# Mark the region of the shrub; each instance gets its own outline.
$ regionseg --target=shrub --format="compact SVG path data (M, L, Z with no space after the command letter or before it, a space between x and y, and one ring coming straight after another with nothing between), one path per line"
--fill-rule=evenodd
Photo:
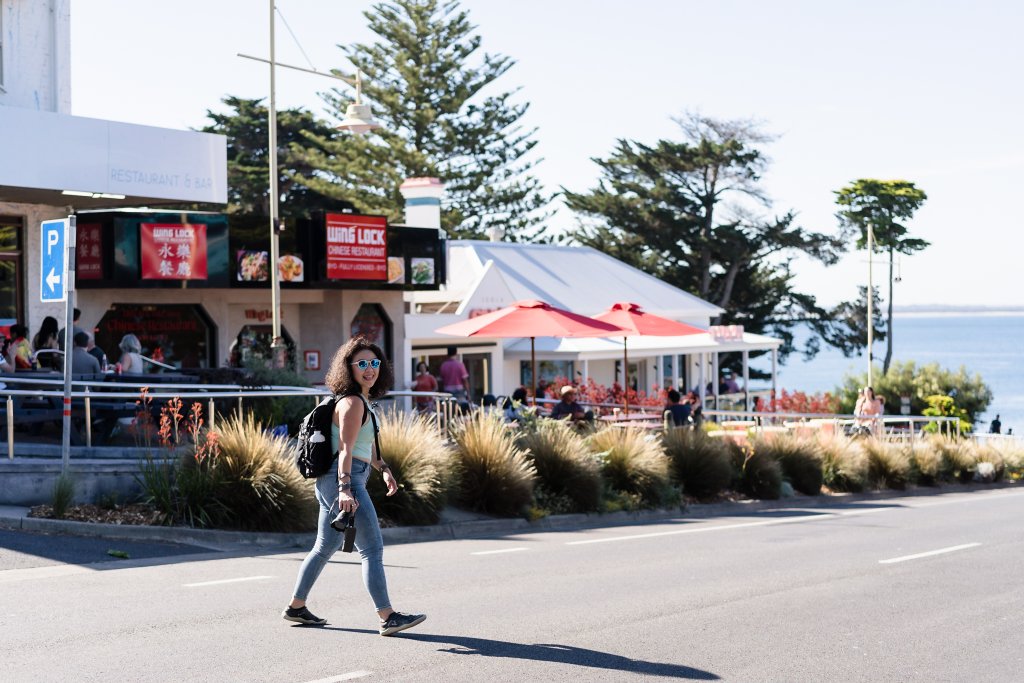
M525 513L532 501L535 472L533 465L522 451L517 447L501 416L483 411L478 412L455 425L452 430L459 474L458 502L467 508L494 514L512 516Z
M863 490L867 477L868 466L863 452L853 440L840 435L819 435L818 446L821 454L822 462L823 484L833 491L840 492L858 492Z
M968 482L972 480L976 466L976 460L974 450L970 441L956 438L952 439L936 434L928 437L925 441L928 447L937 453L940 458L940 477L945 480L958 480L962 482Z
M755 440L753 444L754 450L763 454L779 463L784 479L790 483L796 491L809 495L819 495L823 481L822 460L815 442L784 434L773 434Z
M205 471L214 482L213 494L218 504L213 510L214 524L246 530L273 531L303 531L315 528L318 508L312 483L301 476L294 464L291 444L286 438L270 436L251 414L242 417L234 416L220 423L219 453L216 457L198 458L192 453L183 458L185 472L194 471L197 475Z
M521 433L517 441L520 448L527 453L537 473L537 502L540 507L559 513L596 511L600 508L602 488L601 474L598 462L587 447L585 440L566 421L542 420L534 431Z
M909 454L903 449L895 445L873 438L860 440L861 446L866 457L868 466L867 477L868 484L874 488L904 489L911 479L911 462Z
M916 478L919 483L926 486L936 486L942 477L943 469L943 457L941 451L933 447L927 442L917 442L904 448L909 458Z
M1000 454L1004 463L1006 476L1013 480L1019 480L1024 472L1024 447L1018 442L1009 439L1003 440L996 439L987 445Z
M437 523L449 491L455 488L454 456L432 422L425 416L389 410L380 415L380 440L381 455L391 468L399 484L399 491L392 496L387 496L382 476L371 473L367 487L379 516L397 524L410 525L424 525Z
M743 493L753 498L765 500L773 500L781 497L783 477L780 464L768 453L755 451L749 444L741 446L733 444L730 450L738 475L737 488Z
M943 369L936 363L918 366L913 362L894 362L884 376L878 369L874 374L873 382L876 395L887 397L887 407L892 410L899 405L900 397L910 396L912 414L919 415L927 408L926 397L932 395L954 396L958 406L966 410L970 421L974 422L986 410L992 399L992 392L979 375L969 376L963 365L956 373ZM852 413L854 408L859 390L867 384L866 373L844 376L844 385L836 391L842 413Z
M638 428L605 427L588 437L588 447L600 457L602 475L612 491L637 496L636 503L641 507L657 507L670 501L669 461L656 440L649 440L645 431Z
M53 518L60 519L65 516L73 501L74 495L74 481L71 475L67 473L62 473L55 479L52 495Z
M1004 460L1000 451L987 444L974 444L976 465L975 474L975 478L985 481L1001 481L1005 474L1005 465Z
M702 430L680 429L668 429L662 437L663 447L670 461L671 473L673 478L686 494L702 499L711 498L729 486L733 475L733 470L728 449L720 439L707 436Z
M928 407L922 411L922 415L933 417L959 417L959 423L941 425L937 422L929 422L923 427L923 431L930 433L938 433L942 431L953 431L958 425L960 434L969 433L973 428L966 410L958 407L952 397L941 395L932 395L925 398Z

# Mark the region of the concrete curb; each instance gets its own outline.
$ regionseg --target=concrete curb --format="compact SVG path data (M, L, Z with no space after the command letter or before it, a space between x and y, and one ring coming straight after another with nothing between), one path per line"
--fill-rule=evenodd
M742 514L775 509L799 509L825 507L839 503L869 502L876 500L1015 488L1017 482L1001 482L992 484L947 485L940 488L919 487L905 491L879 491L856 494L837 494L813 497L801 496L771 501L746 501L691 505L684 509L653 510L592 514L576 514L554 515L531 522L524 519L488 519L442 523L430 526L383 528L382 534L386 543L396 544L599 527L610 527L672 519L699 519ZM122 540L139 540L181 543L218 550L245 548L309 548L315 540L315 532L280 533L195 529L184 527L165 527L105 524L27 517L28 508L0 506L0 529L55 533Z

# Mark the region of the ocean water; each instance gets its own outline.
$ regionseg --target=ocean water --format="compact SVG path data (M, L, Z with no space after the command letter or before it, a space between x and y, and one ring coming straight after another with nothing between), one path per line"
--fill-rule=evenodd
M894 320L893 361L914 361L920 364L937 363L946 369L957 370L962 364L971 375L978 373L992 390L994 398L987 412L979 418L976 431L988 432L988 420L1000 413L1003 433L1012 426L1015 434L1024 434L1024 314L897 314ZM778 387L812 393L833 390L842 384L843 377L852 372L860 374L867 372L865 355L847 358L831 347L824 347L812 361L804 361L797 353L790 356L786 365L780 366ZM885 342L875 344L876 365L880 367L885 353ZM805 334L797 336L799 342Z

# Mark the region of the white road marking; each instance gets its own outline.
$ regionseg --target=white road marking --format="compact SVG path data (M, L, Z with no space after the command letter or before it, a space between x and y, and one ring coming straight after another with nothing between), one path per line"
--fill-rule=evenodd
M318 679L314 681L309 681L306 683L338 683L342 681L347 681L371 675L372 672L363 670L359 670L327 678Z
M981 543L970 543L959 545L931 551L910 555L882 560L878 560L880 564L891 564L949 553L970 548L976 547L981 545Z
M198 587L224 584L240 582L263 580L276 578L272 576L253 576L251 577L245 577L210 581L193 583L181 584L185 587Z
M528 550L528 547L515 547L513 548L509 548L494 550L473 552L469 554L473 555L490 555L495 554L508 553Z
M725 525L691 527L667 531L566 542L566 545L583 545L688 534L787 524L854 516L906 509L975 502L982 502L1020 494L1019 492L1005 493L986 492L983 497L960 498L943 501L933 501L921 503L906 501L902 501L895 505L890 504L891 499L863 503L879 505L876 507L834 512L828 511L802 516Z

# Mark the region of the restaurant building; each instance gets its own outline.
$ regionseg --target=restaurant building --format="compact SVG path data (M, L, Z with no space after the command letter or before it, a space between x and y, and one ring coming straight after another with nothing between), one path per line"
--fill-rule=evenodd
M406 366L403 292L434 289L446 278L445 243L440 230L388 225L383 217L326 212L289 224L280 235L281 259L269 264L270 231L268 219L159 208L174 206L219 206L227 203L226 139L222 136L71 116L69 0L0 2L0 329L21 321L33 335L47 315L64 321L63 303L41 303L41 221L77 215L76 305L82 312L80 327L94 332L97 343L115 363L122 335L133 332L143 343L143 355L176 368L209 368L236 364L268 354L272 319L269 269L276 268L281 280L282 331L297 368L312 382L321 381L333 350L354 333L367 334L380 342L399 368ZM416 195L417 181L404 190Z

